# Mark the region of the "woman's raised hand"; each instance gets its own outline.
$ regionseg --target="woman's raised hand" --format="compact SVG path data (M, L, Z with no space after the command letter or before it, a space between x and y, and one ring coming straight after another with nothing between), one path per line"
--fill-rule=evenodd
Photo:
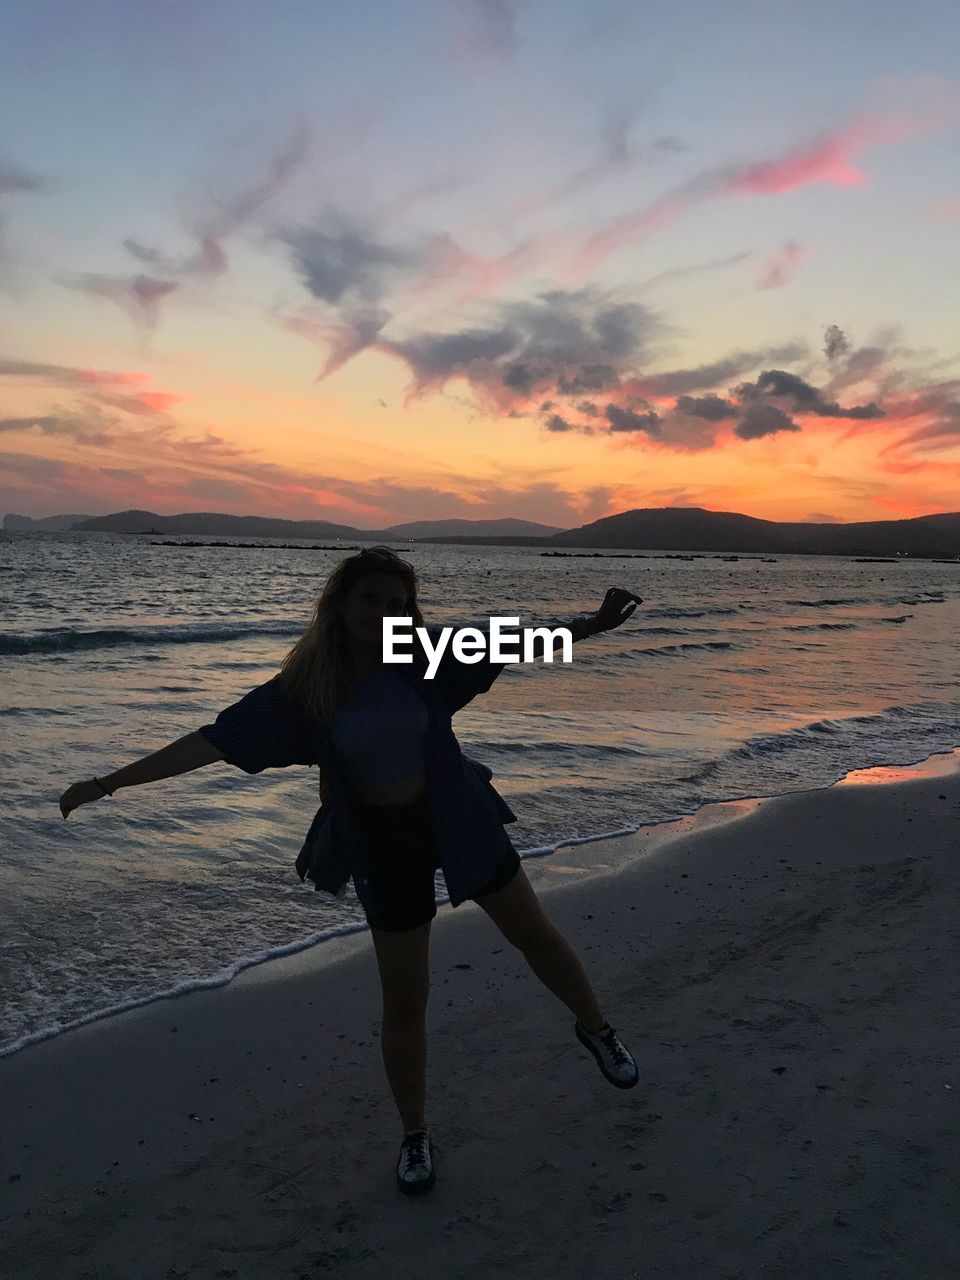
M103 798L104 793L93 780L77 782L69 787L60 797L59 804L63 818L67 818L70 811L82 805L98 799Z
M595 631L599 632L609 630L621 625L635 610L642 601L640 597L622 588L612 587L607 592L602 603L595 616Z

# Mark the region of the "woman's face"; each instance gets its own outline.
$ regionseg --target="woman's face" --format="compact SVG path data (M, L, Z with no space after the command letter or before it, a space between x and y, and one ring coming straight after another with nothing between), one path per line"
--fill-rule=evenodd
M364 575L351 586L342 606L342 616L350 639L359 646L380 651L382 646L382 621L385 616L398 616L410 613L410 604L404 581L398 575L387 572L375 571Z

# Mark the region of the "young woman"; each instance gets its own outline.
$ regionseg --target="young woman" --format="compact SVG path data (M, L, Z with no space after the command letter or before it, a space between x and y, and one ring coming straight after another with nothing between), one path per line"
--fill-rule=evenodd
M59 798L62 815L124 787L162 779L223 759L249 773L295 764L319 764L321 803L296 862L299 877L342 899L351 876L372 934L382 986L381 1048L388 1081L405 1130L396 1172L398 1187L407 1194L426 1191L435 1183L432 1143L425 1117L426 1011L429 985L428 940L436 908L433 873L441 867L453 908L469 898L483 908L544 984L576 1015L575 1032L613 1086L629 1089L639 1080L635 1061L604 1017L575 952L541 907L503 825L517 818L490 782L490 769L462 754L450 720L457 710L490 687L503 668L486 654L474 664L458 660L448 645L431 680L426 678L427 656L416 638L410 665L382 662L382 620L386 616L410 615L414 628L425 626L417 600L418 579L414 567L382 546L353 555L337 565L322 588L310 626L286 656L277 675L219 713L214 722L109 775L73 784ZM611 587L597 613L542 625L568 625L574 641L620 625L642 601L627 590ZM434 644L440 629L426 627Z

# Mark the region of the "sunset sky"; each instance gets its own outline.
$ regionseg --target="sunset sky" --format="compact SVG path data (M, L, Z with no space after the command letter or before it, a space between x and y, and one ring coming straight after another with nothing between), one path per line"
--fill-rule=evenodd
M516 0L356 0L349 4L237 0L14 0L3 7L0 82L0 514L215 511L332 520L371 529L414 519L517 517L567 528L635 507L698 506L776 520L878 520L960 510L960 57L956 0L732 1L660 4Z

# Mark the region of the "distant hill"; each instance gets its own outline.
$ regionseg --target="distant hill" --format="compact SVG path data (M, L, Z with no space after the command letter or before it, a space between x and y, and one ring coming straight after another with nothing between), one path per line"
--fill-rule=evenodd
M960 513L934 515L902 520L854 523L793 523L768 521L734 513L715 512L696 507L634 509L556 534L551 543L561 546L650 550L747 552L802 554L955 557L960 555Z
M328 539L336 537L370 541L464 534L479 536L498 536L523 535L549 538L561 528L518 519L479 520L457 519L410 522L372 530L324 521L290 520L269 517L239 516L223 513L186 513L173 516L162 516L150 511L132 510L95 518L80 518L75 527L79 530L136 533L144 532L246 536Z
M3 528L10 531L44 530L53 531L62 531L71 529L76 522L83 521L91 518L84 514L71 514L50 516L36 519L18 514L6 514L3 519Z
M408 522L373 531L325 521L292 520L221 513L186 513L165 517L149 511L131 510L97 518L57 516L34 521L22 516L5 516L5 529L58 528L138 534L193 534L356 542L366 541L525 546L549 548L572 547L616 550L870 556L910 556L951 559L960 556L960 513L944 513L903 520L850 523L777 522L696 507L633 509L568 530L517 519L477 520L458 519Z
M353 540L366 536L354 527L325 521L304 521L252 516L239 516L223 513L185 513L172 516L162 516L150 511L131 510L82 521L73 526L76 530L127 533L156 533L250 536L269 538L288 537L323 539L343 537Z

